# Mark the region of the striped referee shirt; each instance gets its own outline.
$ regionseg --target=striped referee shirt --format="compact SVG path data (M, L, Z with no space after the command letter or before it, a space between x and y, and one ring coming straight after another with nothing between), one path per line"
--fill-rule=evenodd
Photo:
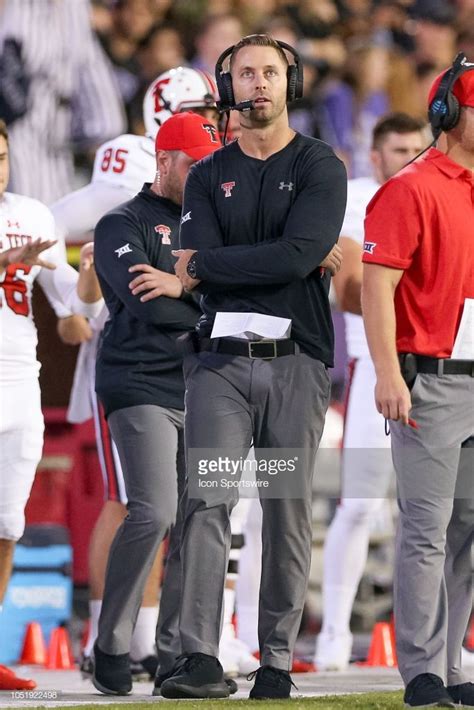
M26 113L9 125L11 175L9 189L16 193L36 198L49 205L76 187L74 179L73 148L93 147L123 132L125 125L123 108L111 65L91 29L88 0L5 0L0 6L0 53L8 40L15 40L21 48L21 56L29 81Z

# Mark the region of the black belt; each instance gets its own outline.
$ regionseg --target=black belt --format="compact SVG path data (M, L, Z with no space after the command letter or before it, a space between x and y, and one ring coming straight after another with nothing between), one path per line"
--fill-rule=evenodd
M474 361L468 360L439 359L415 354L417 372L424 374L435 374L439 376L446 375L469 375L474 378Z
M290 339L270 340L272 339L252 341L224 338L214 338L216 339L200 338L197 344L199 351L212 351L225 354L244 356L253 359L271 359L296 353L296 343Z

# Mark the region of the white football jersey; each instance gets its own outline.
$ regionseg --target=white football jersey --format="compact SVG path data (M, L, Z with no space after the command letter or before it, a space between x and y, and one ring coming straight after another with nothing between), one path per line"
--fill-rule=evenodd
M380 187L373 177L364 177L348 180L347 208L340 234L342 237L351 238L361 246L361 259L362 257L362 246L364 242L364 222L367 205ZM344 313L347 350L350 358L370 357L368 346L365 334L362 316L350 313Z
M37 376L40 366L36 358L37 334L33 318L31 303L33 282L37 279L53 307L55 302L62 302L70 311L93 317L100 312L103 301L92 304L82 303L77 295L76 288L78 273L64 261L57 243L41 255L44 260L56 264L56 269L52 270L18 264L10 264L0 275L0 382L11 382ZM21 246L34 239L49 240L55 239L55 225L52 213L46 206L34 199L6 192L0 200L0 251Z
M144 182L152 182L156 172L156 162L154 141L146 137L129 134L124 134L99 146L96 153L91 181L93 183L100 182L125 187L135 194L140 190Z
M153 182L156 171L155 153L153 140L139 136L125 134L105 143L99 147L96 153L92 178L90 183L84 187L69 194L51 206L59 232L68 244L84 242L87 234L93 231L97 223L107 212L135 196L141 189L145 182ZM92 416L91 402L84 381L94 381L95 373L95 361L100 333L108 316L105 305L100 316L89 321L94 334L91 340L82 343L77 360L68 413L68 420L75 423L83 422Z
M152 140L140 136L125 134L101 145L96 153L91 181L88 185L73 192L60 199L51 206L58 230L68 244L81 243L88 239L88 233L92 232L100 218L109 211L137 194L145 182L153 182L156 171L154 144Z

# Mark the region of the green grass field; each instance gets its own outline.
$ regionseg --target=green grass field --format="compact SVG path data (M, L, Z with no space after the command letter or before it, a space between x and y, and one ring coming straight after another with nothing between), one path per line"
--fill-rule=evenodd
M355 694L340 696L330 696L315 698L296 698L286 701L251 701L244 699L223 700L181 701L159 701L164 709L167 705L188 710L202 710L206 708L213 710L246 710L250 708L254 710L273 710L277 708L288 708L288 710L338 710L342 709L375 710L400 710L403 706L403 692L375 692L373 693ZM60 703L54 706L54 710L97 710L101 708L105 710L150 710L152 702L142 703L98 704L61 706ZM28 710L37 710L37 708L28 706Z

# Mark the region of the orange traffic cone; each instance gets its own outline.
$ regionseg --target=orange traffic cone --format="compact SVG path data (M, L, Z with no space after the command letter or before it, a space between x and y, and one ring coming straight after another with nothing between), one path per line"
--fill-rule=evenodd
M390 623L383 622L379 622L374 625L367 661L361 665L372 666L395 667L397 666L396 648L395 650L393 627Z
M70 641L68 633L64 625L53 629L51 636L48 651L48 656L46 666L48 669L69 670L74 668L74 660Z
M20 664L28 665L33 664L44 665L46 661L46 647L41 626L38 622L32 622L27 625L20 660Z

